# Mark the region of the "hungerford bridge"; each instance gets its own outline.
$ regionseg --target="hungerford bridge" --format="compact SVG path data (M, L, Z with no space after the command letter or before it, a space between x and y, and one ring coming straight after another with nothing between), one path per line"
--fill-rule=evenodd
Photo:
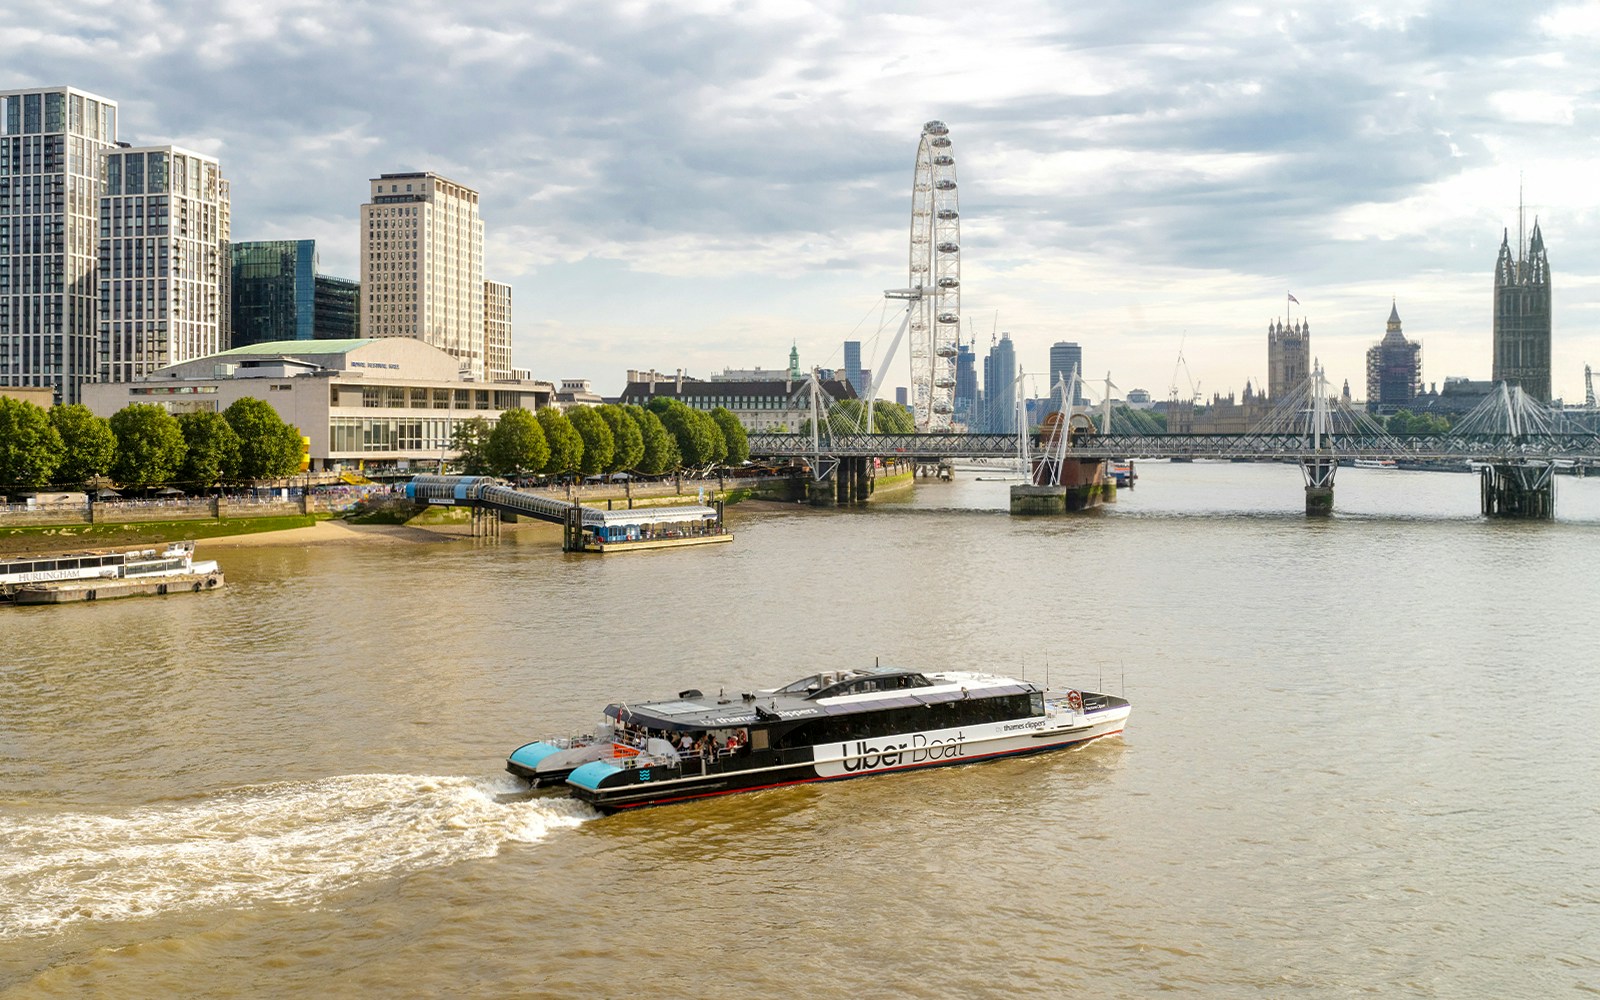
M1111 459L1246 459L1296 462L1304 473L1307 514L1331 513L1335 474L1340 460L1396 460L1467 463L1480 470L1482 509L1484 515L1546 519L1554 516L1554 471L1561 466L1600 467L1600 433L1529 397L1520 388L1502 383L1447 433L1406 436L1389 435L1376 420L1331 394L1320 365L1303 384L1246 433L1145 435L1112 431L1108 401L1098 429L1084 412L1073 413L1071 432L1044 442L1045 454L1038 435L942 432L906 434L839 433L821 413L815 386L810 434L750 434L749 443L753 458L810 460L816 486L832 481L840 502L864 502L870 489L871 460L881 458L928 464L964 459L1009 458L1030 471L1034 485L1057 486L1063 461L1095 462ZM1061 400L1071 399L1074 379L1057 382ZM1056 483L1040 479L1054 472Z

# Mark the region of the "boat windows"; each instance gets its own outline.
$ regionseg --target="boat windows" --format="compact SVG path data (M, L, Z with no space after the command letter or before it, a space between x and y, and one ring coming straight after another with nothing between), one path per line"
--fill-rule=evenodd
M936 731L1030 717L1033 697L1029 693L1003 696L930 703L901 708L830 716L805 722L778 737L776 744L779 748L791 748L882 737L905 733Z

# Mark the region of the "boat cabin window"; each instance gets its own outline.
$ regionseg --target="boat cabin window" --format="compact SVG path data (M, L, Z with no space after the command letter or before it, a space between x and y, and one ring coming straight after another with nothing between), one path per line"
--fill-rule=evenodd
M769 747L769 734L767 730L763 729L756 729L751 731L751 745L754 750L767 750Z
M1030 696L1030 703L1031 713L1035 716L1039 716L1044 714L1044 696L1042 692L1033 692Z

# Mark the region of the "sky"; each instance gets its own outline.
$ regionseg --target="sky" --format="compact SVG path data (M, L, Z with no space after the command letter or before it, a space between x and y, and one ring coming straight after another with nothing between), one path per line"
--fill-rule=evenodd
M486 277L513 285L515 362L545 379L590 378L600 393L619 393L628 369L783 368L794 343L804 366L843 367L842 341L862 340L865 366L878 367L900 320L882 291L906 286L913 166L924 121L948 123L960 187L963 329L982 355L995 335L1008 332L1043 395L1049 345L1080 342L1089 376L1164 396L1237 392L1265 379L1268 322L1305 319L1328 378L1365 395L1365 350L1383 336L1392 302L1423 355L1423 381L1490 377L1493 268L1501 239L1538 220L1548 249L1554 290L1553 392L1581 403L1584 364L1600 365L1600 3L1220 3L1126 0L1114 4L922 2L419 2L13 0L0 43L0 88L71 85L118 101L123 141L180 144L218 157L231 184L233 239L317 239L324 273L358 277L359 209L378 173L430 169L481 191ZM904 347L885 379L886 393L910 380Z

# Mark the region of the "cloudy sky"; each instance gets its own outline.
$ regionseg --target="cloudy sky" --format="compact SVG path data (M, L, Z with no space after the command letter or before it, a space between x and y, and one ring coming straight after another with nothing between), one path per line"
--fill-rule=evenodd
M860 338L869 359L881 356L898 324L881 291L906 284L912 166L923 121L949 123L960 181L965 329L985 351L994 331L1009 332L1027 369L1043 373L1052 341L1080 341L1089 371L1156 394L1238 390L1266 376L1266 329L1295 294L1329 376L1364 395L1364 358L1396 300L1407 336L1424 344L1424 380L1490 375L1492 267L1504 229L1517 241L1519 180L1548 244L1555 289L1554 392L1581 402L1585 362L1600 366L1599 4L1322 3L979 3L711 2L212 2L12 0L0 44L3 87L71 84L119 101L124 141L183 144L218 156L232 184L234 239L316 238L326 273L358 276L358 214L377 173L432 169L481 190L488 277L514 285L516 360L543 378L590 377L601 392L619 391L627 368L782 367L793 341L805 365L842 366L841 341ZM887 385L907 383L902 353Z

